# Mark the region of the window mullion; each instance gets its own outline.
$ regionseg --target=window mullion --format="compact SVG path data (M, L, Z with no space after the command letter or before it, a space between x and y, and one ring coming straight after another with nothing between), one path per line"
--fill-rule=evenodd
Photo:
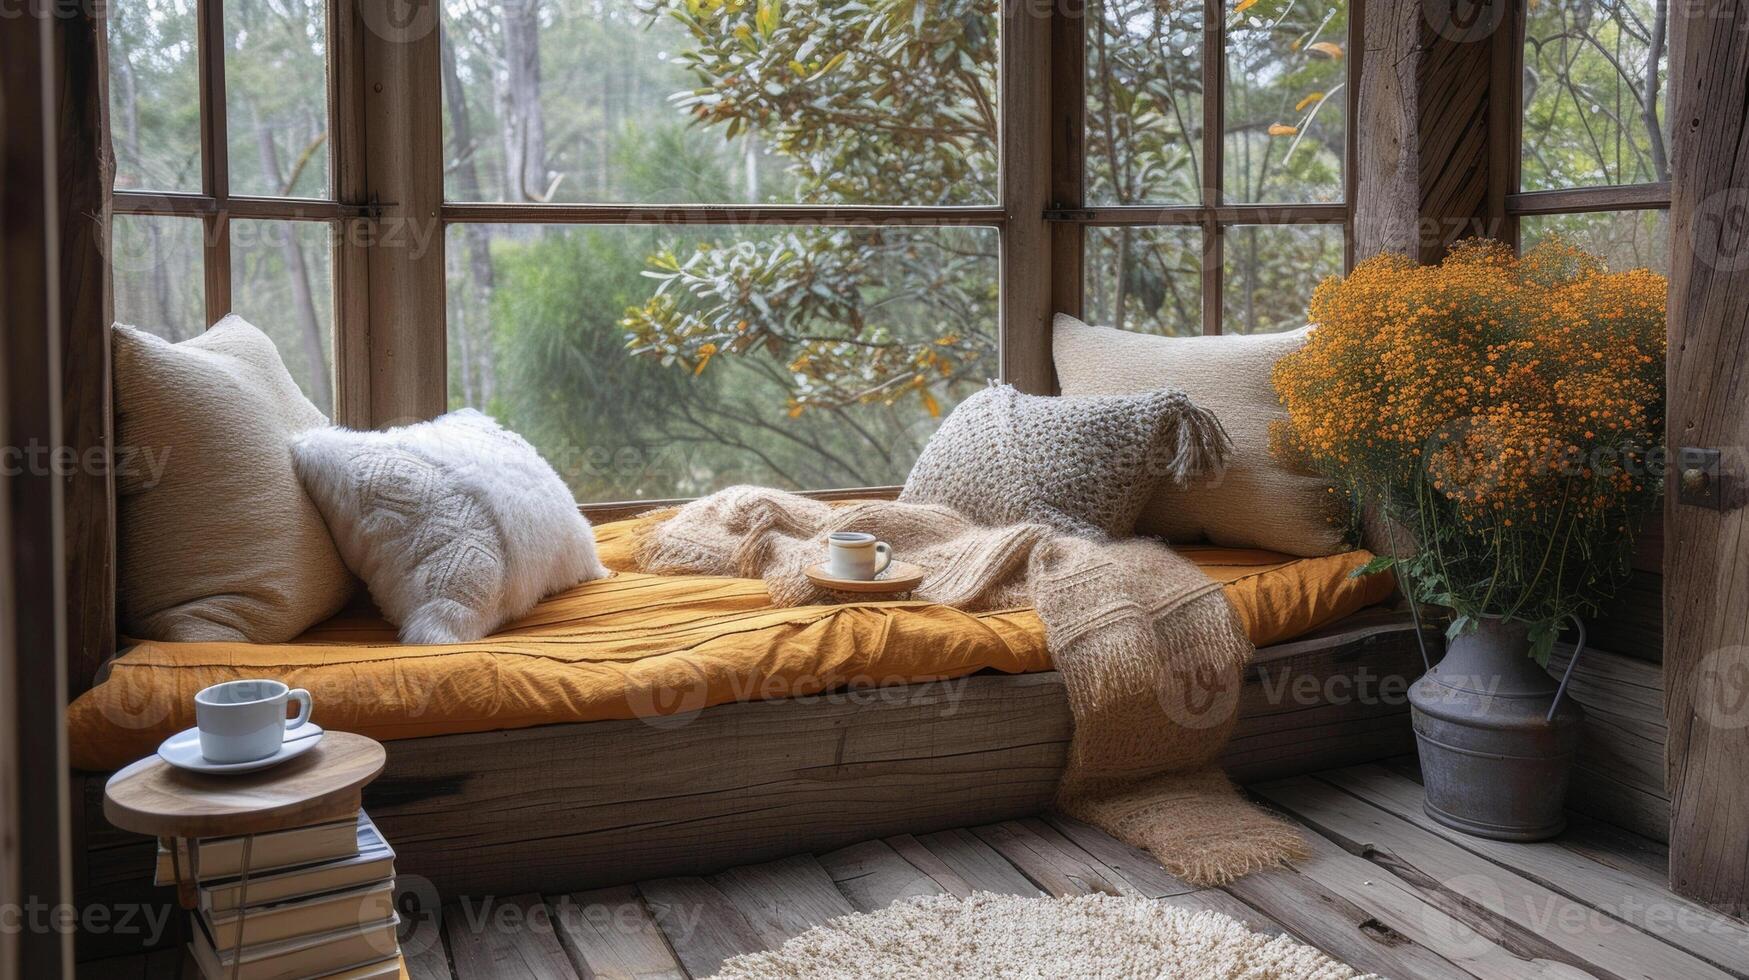
M1524 39L1528 4L1509 3L1499 27L1492 34L1489 54L1491 98L1488 112L1490 177L1487 187L1487 217L1495 227L1491 234L1517 250L1520 244L1518 216L1511 212L1507 199L1521 190L1523 105L1521 93L1524 70Z
M208 325L213 324L231 311L231 265L228 205L229 191L228 149L225 101L223 0L200 0L197 33L197 58L199 69L199 104L202 180L202 193L215 201L215 212L203 217L203 246L204 292Z
M366 244L374 239L379 222L370 214L345 218L334 223L333 275L335 419L342 424L363 429L370 426L369 272L370 252ZM330 54L327 65L330 131L330 167L332 194L341 205L366 207L370 204L364 158L363 108L365 103L362 62L365 29L356 0L327 0L328 48Z
M1224 5L1206 2L1204 6L1202 126L1203 130L1202 155L1203 176L1202 205L1205 210L1201 284L1203 334L1212 336L1221 332L1223 243L1223 229L1215 219L1215 210L1223 203L1224 169Z
M1078 211L1085 206L1085 129L1087 72L1086 61L1087 31L1100 29L1097 23L1090 28L1085 0L1066 0L1052 5L1051 100L1051 209ZM1085 227L1079 222L1052 222L1050 231L1052 254L1051 310L1082 317L1085 274ZM1101 15L1096 7L1093 16Z
M999 104L1000 202L1008 218L1001 232L1001 302L999 354L1001 376L1024 392L1047 393L1054 388L1050 346L1052 291L1052 237L1045 221L1052 181L1050 164L1052 16L1023 0L1005 0L1002 19Z

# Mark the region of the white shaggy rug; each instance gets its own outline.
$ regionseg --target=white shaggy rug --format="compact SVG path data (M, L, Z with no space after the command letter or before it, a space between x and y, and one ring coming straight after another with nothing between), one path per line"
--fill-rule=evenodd
M1146 899L1097 895L1069 898L1028 898L980 893L965 899L932 895L900 902L880 911L841 917L795 937L777 949L726 960L716 980L775 980L779 978L880 978L930 980L947 977L1057 980L1067 977L1208 980L1350 980L1359 974L1315 949L1287 937L1272 938L1252 932L1232 918L1209 911L1192 912Z

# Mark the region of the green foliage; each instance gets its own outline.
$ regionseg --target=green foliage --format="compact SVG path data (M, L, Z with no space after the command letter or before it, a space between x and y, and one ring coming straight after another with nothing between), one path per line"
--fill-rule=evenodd
M1668 118L1664 108L1667 76L1666 35L1667 0L1550 0L1530 6L1526 25L1522 183L1527 190L1668 180Z
M452 398L493 410L559 454L604 450L573 473L582 497L673 496L744 480L790 486L895 482L940 414L998 370L998 249L993 229L701 227L683 223L589 231L452 226L447 253ZM998 0L444 0L441 11L446 196L452 200L851 205L987 205L997 203ZM1216 4L1100 0L1088 6L1087 183L1093 203L1193 203L1203 198L1203 18L1222 17L1227 41L1223 196L1232 203L1340 200L1349 0L1245 0ZM1564 0L1533 6L1527 62L1526 186L1657 176L1663 28L1652 0ZM224 43L231 188L237 193L327 195L326 7L316 0L227 0ZM195 0L126 0L109 6L111 112L121 189L199 190ZM1089 229L1085 258L1088 312L1095 320L1162 332L1199 333L1204 242L1198 228ZM233 247L237 307L263 322L306 391L319 398L329 370L331 272L320 236L279 234ZM1296 325L1312 283L1341 266L1337 228L1230 229L1224 246L1225 329L1247 331ZM158 217L118 225L117 316L180 339L204 326L198 222ZM1620 221L1606 233L1639 252L1659 232Z

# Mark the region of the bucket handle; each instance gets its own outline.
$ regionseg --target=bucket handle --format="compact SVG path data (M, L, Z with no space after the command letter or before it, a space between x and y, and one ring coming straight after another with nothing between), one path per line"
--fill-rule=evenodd
M1392 567L1397 579L1399 587L1406 597L1418 645L1424 664L1425 671L1431 672L1432 668L1418 608L1418 601L1409 585L1407 578L1394 563Z
M1555 696L1545 720L1551 722L1554 717L1568 684L1575 666L1586 647L1586 632L1583 622L1577 614L1569 614L1578 630L1579 636L1571 658L1564 672Z

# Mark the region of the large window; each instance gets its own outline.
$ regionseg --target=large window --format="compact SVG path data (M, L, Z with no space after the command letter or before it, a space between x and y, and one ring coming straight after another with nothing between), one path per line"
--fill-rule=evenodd
M443 8L449 403L485 409L533 440L587 501L692 496L742 481L804 489L901 483L924 440L957 400L998 374L998 14L996 0L909 4L711 0L470 0ZM994 226L977 228L949 206L987 206Z
M117 319L174 340L187 339L234 310L272 336L295 381L324 412L334 412L334 245L338 221L363 210L337 204L331 164L327 6L321 0L119 0L108 5L110 122L116 164L113 262Z
M345 0L115 0L110 7L112 121L117 157L117 318L181 340L234 310L269 332L304 391L349 423L402 420L409 378L423 387L418 412L474 405L530 438L587 502L687 497L741 481L807 489L897 484L945 413L993 377L1047 390L1049 313L1056 308L1129 329L1181 334L1271 331L1300 326L1311 287L1346 263L1355 30L1345 0L1254 0L1212 5L1106 0L1043 6L1005 0L452 0L379 9ZM388 255L365 244L386 240L396 207L414 208L417 247ZM409 108L440 125L398 128L384 114ZM409 312L408 295L434 300Z
M1084 22L1086 56L1084 145L1085 205L1060 216L1085 223L1083 309L1091 320L1130 329L1175 335L1280 331L1301 326L1312 287L1325 276L1342 272L1346 261L1348 123L1353 65L1346 0L1245 0L1217 5L1156 3L1151 0L1089 0Z
M1516 193L1506 197L1508 215L1515 216L1523 248L1555 233L1605 258L1613 268L1647 267L1663 273L1668 267L1669 146L1667 0L1554 0L1531 4L1516 28L1522 60L1520 101L1522 110L1518 147Z

